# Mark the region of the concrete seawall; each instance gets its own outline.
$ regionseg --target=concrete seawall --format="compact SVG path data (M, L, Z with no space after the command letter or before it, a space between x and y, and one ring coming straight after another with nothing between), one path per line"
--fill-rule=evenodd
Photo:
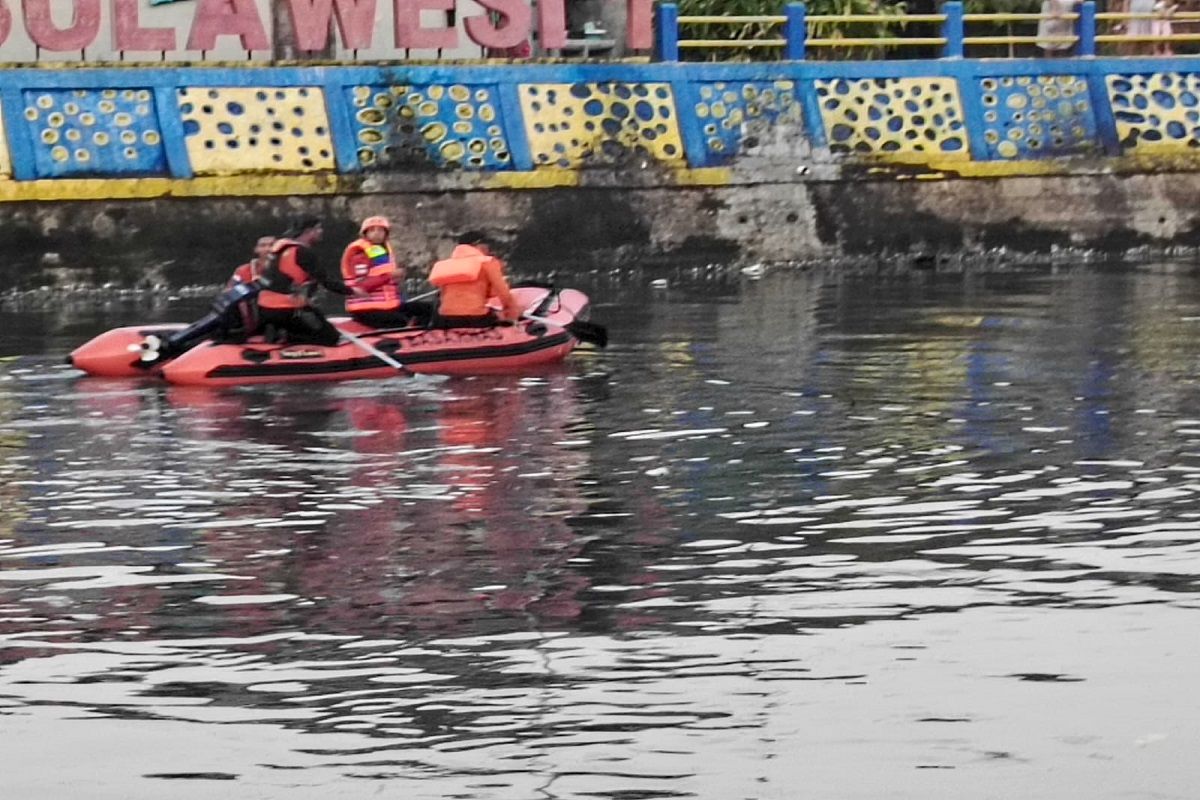
M262 232L279 232L296 213L317 213L329 220L327 258L353 236L356 219L375 212L393 216L400 251L419 266L447 252L452 234L467 227L490 227L508 241L513 262L564 271L627 260L705 258L808 261L969 255L999 248L1033 256L1071 248L1115 255L1196 247L1200 233L1194 199L1200 186L1200 58L1068 59L1046 61L787 62L770 64L576 64L388 66L13 69L0 74L0 270L8 285L217 281Z

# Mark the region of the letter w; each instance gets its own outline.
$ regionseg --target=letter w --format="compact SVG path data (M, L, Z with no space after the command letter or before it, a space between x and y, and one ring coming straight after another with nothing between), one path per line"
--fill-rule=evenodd
M349 49L359 49L371 47L375 18L376 0L289 0L289 7L298 51L320 51L326 47L331 24L331 17L335 8L343 46Z

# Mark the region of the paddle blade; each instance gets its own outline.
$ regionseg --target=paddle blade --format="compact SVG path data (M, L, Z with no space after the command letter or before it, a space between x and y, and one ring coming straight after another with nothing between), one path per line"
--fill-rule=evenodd
M595 345L600 348L606 348L608 341L608 335L607 328L602 325L582 320L574 320L564 326L569 333L580 341Z

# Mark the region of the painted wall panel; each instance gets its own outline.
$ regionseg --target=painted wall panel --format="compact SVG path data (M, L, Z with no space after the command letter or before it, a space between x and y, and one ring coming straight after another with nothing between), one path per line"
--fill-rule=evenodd
M1086 76L1052 75L1034 76L991 76L978 80L984 123L984 143L990 159L1041 159L1098 153L1101 149L1095 116L1091 105Z
M1118 139L1124 150L1138 152L1194 152L1200 145L1200 73L1157 72L1148 74L1116 74L1107 76L1107 86L1116 123Z
M11 160L9 154L9 145L5 130L3 112L3 106L0 104L0 178L10 178L12 175Z
M124 88L120 89L50 89L23 92L25 118L33 144L37 173L41 177L73 177L99 175L145 175L166 174L162 135L158 123L152 92L147 88Z
M519 93L526 133L535 166L562 168L617 161L632 155L645 154L664 162L682 162L684 155L672 89L668 82L577 82L568 83L520 84Z
M956 80L948 77L887 78L857 79L840 78L816 80L815 85L829 147L833 153L884 156L903 155L918 160L935 157L939 160L969 160L963 109Z
M482 84L427 84L423 85L361 85L347 88L347 98L354 111L355 134L358 162L365 169L394 168L405 166L428 166L502 170L512 169L512 159L496 87Z
M803 122L802 105L798 98L796 81L788 80L769 81L722 81L701 83L696 87L697 99L690 111L699 121L703 137L703 159L699 162L707 165L727 163L734 159L749 140L757 139L763 129L787 126L802 130Z
M259 88L197 87L178 90L178 102L191 165L196 175L218 175L245 172L307 172L330 171L334 169L333 149L322 89L263 87Z

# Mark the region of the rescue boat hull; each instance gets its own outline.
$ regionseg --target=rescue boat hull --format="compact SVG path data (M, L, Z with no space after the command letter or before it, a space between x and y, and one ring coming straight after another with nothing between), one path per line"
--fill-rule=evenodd
M516 372L563 360L574 348L577 340L563 327L586 315L589 298L575 290L560 290L540 309L550 292L545 289L519 288L513 291L522 307L537 310L540 321L522 319L513 325L484 328L374 330L347 318L333 318L330 322L404 365L401 372L349 340L332 347L306 344L270 344L255 336L243 343L203 342L172 360L148 369L140 365L141 344L149 333L163 336L184 327L180 325L132 326L110 330L72 351L70 363L91 375L111 377L161 376L171 383L185 385L230 386L283 382L335 381L386 378L406 373L465 375Z

